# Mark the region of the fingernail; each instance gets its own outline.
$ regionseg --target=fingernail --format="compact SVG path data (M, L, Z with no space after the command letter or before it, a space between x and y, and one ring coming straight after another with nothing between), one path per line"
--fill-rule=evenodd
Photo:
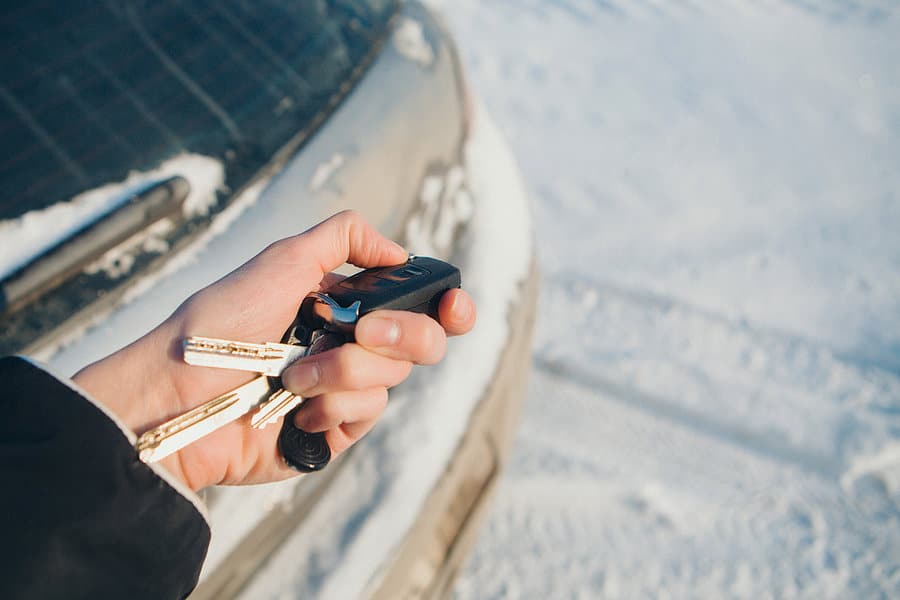
M374 347L392 346L398 341L400 334L400 328L395 319L379 317L368 317L370 318L361 320L355 331L357 341L365 346Z
M463 300L463 294L456 294L453 299L450 310L451 314L455 316L458 321L467 321L471 316L473 308L471 302Z
M282 377L282 382L288 390L296 394L300 394L313 388L319 383L320 375L318 364L314 362L295 364L285 371Z

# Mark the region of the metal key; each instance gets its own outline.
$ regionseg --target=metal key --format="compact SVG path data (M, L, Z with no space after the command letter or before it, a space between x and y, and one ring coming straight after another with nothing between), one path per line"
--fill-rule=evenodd
M249 371L275 377L279 376L287 366L307 353L307 346L276 343L265 343L259 344L196 336L186 338L183 344L183 355L186 363L193 365ZM258 429L275 422L303 401L302 397L296 396L283 389L277 389L259 405L258 409L251 419L251 426Z
M235 420L246 414L271 394L271 385L268 377L262 376L199 406L145 433L138 438L136 446L140 459L146 463L156 462L230 422Z
M265 401L260 404L257 411L251 418L251 426L257 429L264 429L267 425L275 423L294 408L303 402L304 398L293 394L285 389L280 389L275 392Z
M325 351L323 332L319 332L313 336L309 346L279 343L251 343L196 336L189 337L183 343L183 353L185 362L192 365L241 370L256 372L270 376L279 376L287 366L299 358L308 354ZM277 389L265 400L260 403L257 411L251 419L251 426L257 429L262 429L278 420L299 405L305 399L282 389Z
M203 404L143 434L135 445L143 462L155 462L179 450L259 406L259 410L250 422L253 427L260 429L277 420L304 400L282 389L273 389L269 376L276 377L291 363L305 354L307 350L306 346L271 343L259 344L193 336L183 342L184 361L192 365L260 372L263 376Z
M261 429L276 422L303 403L304 398L291 393L281 388L267 400L260 404L258 411L251 419L251 424L254 428ZM321 353L341 345L346 339L342 336L322 330L318 330L311 333L307 346L300 346L307 348L304 356L308 356Z
M196 336L191 336L183 341L183 358L186 363L197 366L204 366L255 372L269 376L277 377L290 364L306 354L307 347L299 345L272 343L259 344Z

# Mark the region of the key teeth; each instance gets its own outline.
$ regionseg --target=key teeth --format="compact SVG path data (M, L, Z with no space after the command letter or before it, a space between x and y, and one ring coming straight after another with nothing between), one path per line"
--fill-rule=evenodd
M256 429L262 430L269 425L277 423L283 416L303 401L303 398L295 395L283 389L281 389L271 395L268 401L263 404L251 418L251 426Z
M182 346L185 357L191 354L210 356L222 358L238 358L264 361L285 359L286 350L278 344L243 342L229 340L192 336L183 340Z
M136 440L135 449L141 461L147 463L156 462L211 433L226 424L248 413L268 388L268 378L260 377L190 410L170 420L143 434Z
M262 421L264 420L251 420L251 425L254 429L258 429L259 430L263 429L267 426L268 422L268 420Z
M251 423L251 426L256 429L261 430L265 429L268 425L276 423L280 417L276 416L267 419L263 421L260 421L255 423Z

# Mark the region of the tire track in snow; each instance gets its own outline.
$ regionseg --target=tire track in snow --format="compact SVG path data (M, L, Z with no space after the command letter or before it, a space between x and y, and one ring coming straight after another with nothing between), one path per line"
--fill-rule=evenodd
M779 457L834 480L878 455L879 472L895 473L900 488L900 471L885 450L900 427L900 378L892 372L845 360L821 344L787 333L758 327L739 316L729 317L658 294L570 274L547 274L544 301L567 319L541 325L537 339L536 365L557 376L570 376L588 389L605 390L624 401L658 413L674 422L775 458ZM806 431L793 431L796 423L806 421Z
M718 419L713 415L687 409L663 397L648 393L626 384L609 379L563 361L557 361L537 355L533 358L535 367L555 378L578 384L591 394L602 394L625 405L648 413L655 417L665 419L676 425L715 439L720 442L738 447L778 463L787 463L831 481L839 481L844 471L827 458L772 438L734 425Z
M653 290L618 284L611 280L605 280L593 275L566 271L557 271L543 274L546 284L561 287L590 289L598 293L620 297L633 304L653 309L666 311L678 308L695 314L720 326L749 329L758 337L777 339L785 343L807 346L832 355L840 362L858 369L862 372L869 371L876 372L878 376L900 381L897 377L900 369L896 363L886 359L880 360L845 352L822 341L811 339L800 334L753 322L742 316L725 314L693 303L687 300L659 293Z
M446 3L473 81L505 130L534 192L544 275L532 384L518 444L488 527L459 583L459 597L900 597L900 467L893 442L900 437L900 381L892 339L897 294L894 241L885 225L898 215L886 204L898 182L885 157L896 153L896 64L884 57L897 50L896 4L882 1L700 0L523 1Z

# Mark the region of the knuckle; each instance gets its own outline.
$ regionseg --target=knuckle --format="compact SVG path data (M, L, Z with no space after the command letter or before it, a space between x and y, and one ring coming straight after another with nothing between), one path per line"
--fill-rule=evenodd
M411 373L414 366L412 362L408 361L402 361L399 370L399 381L396 383L399 383L407 379ZM387 390L384 391L387 392Z
M358 210L354 209L346 209L339 212L335 214L335 219L343 222L347 224L350 224L362 221L362 214Z
M385 387L381 387L379 391L377 399L377 415L379 415L383 412L387 405L389 398L389 390Z
M348 240L352 238L353 233L364 220L360 212L353 209L347 209L335 214L332 218L333 222L336 227L336 232L341 240Z
M301 247L302 238L299 236L293 236L278 240L269 244L260 254L277 262L293 262Z
M319 416L323 424L328 425L343 423L343 412L341 403L336 398L326 395L321 397L319 405Z
M356 388L360 382L361 376L361 361L365 358L362 354L362 349L355 344L346 344L334 352L331 358L331 369L330 378L333 385L350 388Z
M422 363L430 364L439 361L443 356L445 351L446 341L444 336L436 324L429 324L429 326L424 328L421 333L417 350Z
M353 421L357 422L377 419L386 408L388 400L388 391L386 387L382 386L368 389L365 393L364 400L354 417Z

